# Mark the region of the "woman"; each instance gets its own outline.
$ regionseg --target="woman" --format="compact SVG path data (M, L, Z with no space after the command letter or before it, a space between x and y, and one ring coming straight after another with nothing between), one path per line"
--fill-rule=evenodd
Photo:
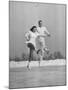
M28 33L27 32L25 36L27 41L26 42L27 46L29 49L29 60L27 66L28 69L30 69L29 64L32 59L33 61L33 52L36 51L36 39L39 34L38 34L36 26L33 26Z

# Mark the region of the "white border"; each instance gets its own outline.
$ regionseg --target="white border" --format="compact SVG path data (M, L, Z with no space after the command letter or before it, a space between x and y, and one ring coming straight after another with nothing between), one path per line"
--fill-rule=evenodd
M7 17L9 17L8 10L8 0L0 0L0 90L7 90L8 88L7 89L8 85L8 81L9 73L8 74L9 70L8 64L9 58L8 60L9 54L8 50L9 52L9 40L8 42L9 38L9 31L8 33L9 29L8 26L9 28L9 23L8 22L9 18ZM67 0L14 0L16 1L25 1L36 2L40 2L44 3L42 2L49 3L56 3L63 4L67 4L68 7L68 1ZM61 90L66 89L67 89L68 86L62 86L58 87L49 87L35 88L30 88L28 89L42 90L40 89L45 90L45 89L52 90L50 89L55 90L59 89L57 90L63 89ZM67 37L67 46L68 44L68 36ZM68 8L67 10L67 16L68 14ZM67 54L67 60L68 58L68 53ZM67 17L67 21L68 23L68 19ZM68 51L68 48L66 48L67 50ZM20 90L22 89L17 89ZM13 1L15 1L13 0L11 0ZM68 32L66 33L68 34ZM15 88L14 90L16 90ZM68 79L67 80L68 82Z
M9 0L12 1L22 1L31 2L35 2L48 3L53 3L62 4L66 4L67 2L67 0Z

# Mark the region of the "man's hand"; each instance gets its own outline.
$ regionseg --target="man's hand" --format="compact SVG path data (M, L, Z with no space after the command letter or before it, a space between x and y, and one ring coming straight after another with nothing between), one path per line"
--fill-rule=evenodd
M52 35L48 34L48 38L49 37Z

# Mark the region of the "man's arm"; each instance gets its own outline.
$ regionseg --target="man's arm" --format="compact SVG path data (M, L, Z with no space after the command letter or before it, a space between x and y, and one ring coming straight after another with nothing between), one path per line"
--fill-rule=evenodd
M46 27L44 33L48 36L50 36L50 34L47 29Z
M45 37L45 35L43 35L39 34L39 35L36 36L38 37Z

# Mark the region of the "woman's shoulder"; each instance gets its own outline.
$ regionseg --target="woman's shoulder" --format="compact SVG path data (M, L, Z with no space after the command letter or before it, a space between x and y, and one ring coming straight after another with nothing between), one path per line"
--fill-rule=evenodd
M31 32L32 31L28 31L27 33L26 31L26 34L30 34Z

